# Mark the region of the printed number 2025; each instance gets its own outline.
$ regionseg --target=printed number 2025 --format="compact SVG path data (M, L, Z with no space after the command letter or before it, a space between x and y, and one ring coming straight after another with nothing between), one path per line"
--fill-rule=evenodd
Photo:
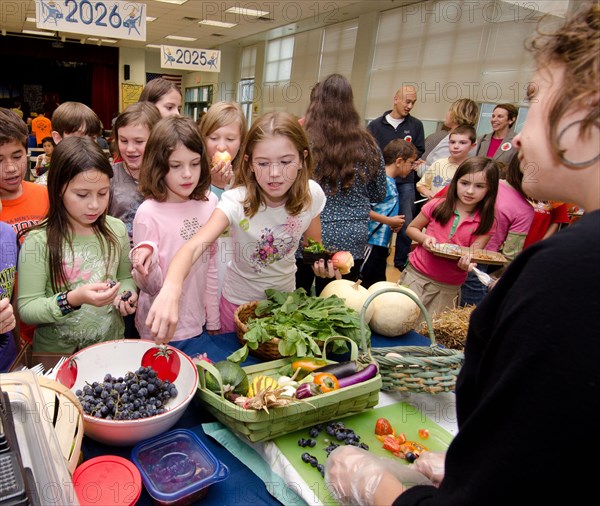
M177 49L176 54L177 55L176 62L186 64L199 65L204 66L207 62L206 55L205 51L198 52L197 50L185 50Z
M107 25L104 20L108 13L106 5L102 2L98 2L94 5L88 0L82 0L78 3L73 0L66 0L64 5L68 8L70 4L73 4L68 14L65 19L66 22L76 23L79 21L73 17L79 9L79 18L83 24L89 25L93 22L98 26L106 27ZM108 20L111 26L116 29L120 27L122 23L122 19L118 11L119 7L116 3L108 16ZM95 22L94 21L94 17L96 17Z

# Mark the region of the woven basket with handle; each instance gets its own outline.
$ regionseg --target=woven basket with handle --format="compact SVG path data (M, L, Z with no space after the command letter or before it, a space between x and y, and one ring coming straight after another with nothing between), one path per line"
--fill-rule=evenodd
M259 301L252 301L238 307L234 314L234 321L236 325L236 333L238 340L242 346L247 343L244 337L245 333L249 330L246 324L250 318L257 318L255 311ZM274 337L269 341L260 344L257 349L249 349L249 353L266 361L277 360L283 358L279 351L279 347L280 338ZM323 341L316 341L322 350Z
M226 399L224 395L222 378L218 370L206 361L199 361L197 365L199 372L199 383L197 395L208 411L222 423L252 442L264 441L308 427L361 412L378 404L381 379L379 374L368 380L346 387L298 401L284 407L269 408L268 413L264 410L246 409ZM293 358L287 357L275 361L271 361L243 368L251 382L254 377L266 375L276 379L280 376L279 370L292 362ZM341 336L332 336L325 341L325 350L328 343L340 339L347 341L350 347L350 359L359 361L365 365L372 362L371 357L358 348L351 339ZM218 382L221 392L216 394L206 387L205 371L210 372ZM323 352L323 359L327 360L326 351ZM363 351L367 344L363 338Z
M431 346L407 346L371 348L371 355L377 361L382 379L382 391L414 392L418 393L422 392L432 394L451 391L455 389L456 379L464 361L464 355L462 351L440 347L436 342L431 319L423 304L413 293L399 286L394 288L386 288L373 293L364 303L361 313L361 333L365 332L365 317L367 308L374 298L386 292L398 292L410 297L419 306L427 324L429 337L431 341Z
M246 324L250 318L256 318L255 310L258 304L258 301L252 301L238 307L234 314L234 321L236 325L236 332L238 340L242 346L246 344L246 341L243 335L249 330ZM278 345L281 339L274 337L271 341L261 343L257 349L249 349L249 352L253 355L266 361L276 360L282 358L281 354L279 352Z

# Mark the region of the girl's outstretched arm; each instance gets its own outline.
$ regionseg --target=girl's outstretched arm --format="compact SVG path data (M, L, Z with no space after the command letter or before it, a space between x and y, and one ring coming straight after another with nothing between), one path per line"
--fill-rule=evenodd
M201 227L195 235L180 248L170 263L163 286L153 303L146 319L146 324L151 331L157 343L167 343L172 339L175 332L178 320L179 304L183 284L193 265L210 245L223 233L229 225L229 221L225 214L219 209L215 209L206 224Z

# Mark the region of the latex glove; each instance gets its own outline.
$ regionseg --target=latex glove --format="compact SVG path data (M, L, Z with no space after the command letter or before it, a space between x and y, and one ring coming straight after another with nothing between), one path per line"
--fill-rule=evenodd
M445 462L446 452L436 452L424 451L420 455L410 467L427 477L437 488L444 478L445 468Z
M391 491L398 489L389 497L389 504L407 488L416 485L433 485L425 476L403 464L384 457L378 457L362 449L352 446L340 446L329 455L325 467L325 481L334 499L343 505L371 505L381 501L376 501L375 495L380 484Z

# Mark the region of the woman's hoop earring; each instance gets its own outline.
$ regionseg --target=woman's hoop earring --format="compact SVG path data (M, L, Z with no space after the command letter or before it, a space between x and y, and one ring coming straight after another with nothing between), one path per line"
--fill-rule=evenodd
M592 159L580 162L577 162L570 160L564 156L563 152L558 156L564 164L576 168L582 168L587 167L600 160L600 153L593 158ZM567 131L575 125L585 122L582 120L578 120L571 123L562 129L557 138L557 143L560 149L560 143L563 136ZM594 123L596 127L600 128L600 124L597 119Z

